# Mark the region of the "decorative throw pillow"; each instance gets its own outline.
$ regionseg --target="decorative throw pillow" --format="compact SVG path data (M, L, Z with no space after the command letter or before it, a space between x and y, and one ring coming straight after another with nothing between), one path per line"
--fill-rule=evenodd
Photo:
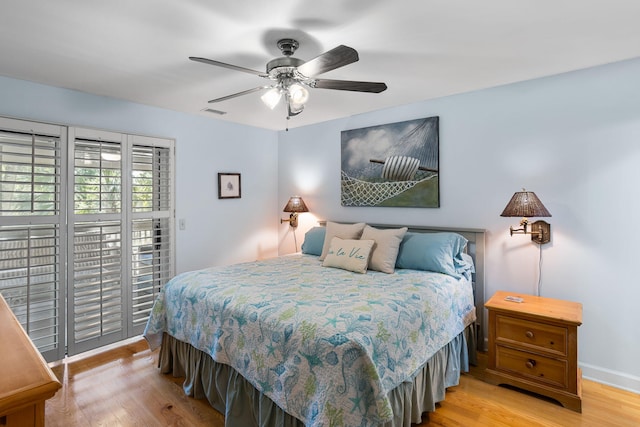
M313 227L305 233L304 241L301 247L302 254L307 254L321 256L326 232L326 227Z
M329 249L322 265L328 267L340 268L346 270L358 273L366 273L370 255L371 249L375 242L372 240L364 240L342 239L335 236L331 241Z
M379 271L386 273L394 273L398 253L401 242L408 229L405 227L398 229L379 229L366 225L362 234L361 239L366 240L374 240L375 243L372 249L371 257L368 269Z
M336 223L328 221L326 225L326 232L322 252L319 259L323 261L327 254L333 237L338 237L344 239L359 239L362 233L365 223L345 224Z
M405 235L401 244L396 262L396 268L406 268L410 269L432 271L446 274L460 279L461 274L456 270L455 259L462 259L462 254L467 243L467 239L457 233L449 232L427 233L416 233L408 232Z

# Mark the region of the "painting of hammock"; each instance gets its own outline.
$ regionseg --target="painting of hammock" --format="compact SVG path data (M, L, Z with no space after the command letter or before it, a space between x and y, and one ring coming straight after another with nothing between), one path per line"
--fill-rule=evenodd
M439 117L432 117L345 131L341 132L341 201L343 206L414 207L439 208Z

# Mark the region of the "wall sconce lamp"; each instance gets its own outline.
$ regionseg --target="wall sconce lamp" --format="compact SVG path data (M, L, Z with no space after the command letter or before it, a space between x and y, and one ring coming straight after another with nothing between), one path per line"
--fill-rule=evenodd
M292 196L287 203L283 210L285 212L290 213L290 217L287 219L281 219L281 224L284 222L288 222L292 228L296 228L298 225L298 213L310 212L307 207L303 200L300 196Z
M522 217L520 224L521 228L515 229L510 226L510 234L530 234L533 242L540 244L544 244L550 242L550 224L542 220L534 221L530 226L530 230L528 230L529 221L528 217L550 217L552 216L539 199L534 192L527 191L523 188L522 192L516 192L511 199L503 211L500 216L505 217Z

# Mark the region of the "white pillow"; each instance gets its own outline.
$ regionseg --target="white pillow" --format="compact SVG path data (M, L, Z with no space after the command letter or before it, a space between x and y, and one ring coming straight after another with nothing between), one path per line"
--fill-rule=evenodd
M338 237L344 239L359 239L362 233L365 223L347 224L343 224L331 222L327 222L326 227L326 232L321 255L319 259L321 262L325 259L333 237Z
M362 234L361 239L374 240L375 244L372 249L371 257L368 269L379 271L386 273L394 273L396 261L400 245L408 229L405 227L397 229L379 229L366 225Z
M322 265L325 267L330 267L339 268L358 273L366 273L370 255L371 249L375 242L372 240L363 240L343 239L335 237L331 240L330 247Z

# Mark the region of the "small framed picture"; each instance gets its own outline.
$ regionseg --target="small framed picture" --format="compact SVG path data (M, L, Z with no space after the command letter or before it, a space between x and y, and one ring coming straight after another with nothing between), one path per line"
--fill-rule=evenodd
M237 198L241 198L241 177L240 173L218 173L218 199Z

